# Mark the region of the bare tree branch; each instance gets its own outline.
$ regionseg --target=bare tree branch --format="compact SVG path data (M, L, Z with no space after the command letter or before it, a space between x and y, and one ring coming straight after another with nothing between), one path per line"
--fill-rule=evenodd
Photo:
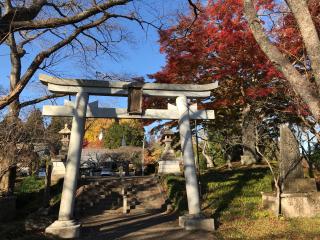
M42 35L49 31L49 29L44 29L46 30L40 31L37 33L33 35L29 36L27 34L24 36L21 34L24 39L24 40L19 43L18 46L21 48L25 45L29 43Z
M193 8L193 11L196 19L198 16L198 12L202 12L201 11L197 6L192 0L188 0L189 5Z
M31 105L33 105L44 101L47 100L60 97L67 96L64 94L51 94L53 95L48 95L44 96L34 99L20 103L19 106L21 108Z
M119 0L107 1L99 5L94 6L88 9L73 16L61 18L51 18L43 20L34 20L40 11L47 1L43 0L39 0L35 6L28 8L23 8L15 10L17 16L14 19L11 12L4 16L0 18L0 26L2 26L2 32L4 33L8 31L9 27L11 27L12 31L23 30L41 29L48 28L55 28L63 26L80 22L89 18L95 15L113 7L126 4L133 0ZM13 20L11 24L8 23ZM49 4L50 6L53 4Z
M36 56L19 82L15 87L7 96L0 98L0 109L2 109L12 102L16 99L17 99L19 95L25 87L26 85L45 59L55 52L68 44L73 40L83 31L87 29L95 27L110 18L110 16L108 15L104 15L103 17L95 21L85 25L78 28L68 37L61 41L56 44L50 48L40 53Z

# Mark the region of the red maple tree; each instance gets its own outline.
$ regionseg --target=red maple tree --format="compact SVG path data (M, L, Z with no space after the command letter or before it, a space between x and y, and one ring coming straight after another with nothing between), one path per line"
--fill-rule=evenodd
M213 132L220 131L226 145L225 149L235 144L243 144L247 130L242 126L266 125L259 129L276 138L277 125L282 122L292 122L301 124L301 120L305 120L310 114L307 107L293 91L283 76L274 66L260 49L248 25L247 19L244 17L243 0L209 0L206 5L198 5L200 11L196 19L193 10L188 15L180 16L176 25L160 32L160 38L161 52L166 55L166 65L158 72L150 76L160 83L185 83L204 84L219 81L219 88L214 91L214 97L202 101L203 107L216 110L216 119L211 124ZM259 0L257 6L268 35L276 45L284 51L287 51L293 55L300 53L303 46L299 34L294 29L295 23L290 21L291 17L289 12L281 12L285 8L278 1L270 0ZM256 121L253 125L244 124L245 121ZM160 104L157 100L152 104ZM248 133L249 138L253 137Z
M242 107L248 104L257 105L260 109L265 103L270 113L272 102L272 107L287 113L289 109L295 109L294 113L301 107L298 99L293 94L283 77L261 51L254 38L243 15L243 9L242 0L209 0L206 6L198 6L201 11L195 22L192 14L180 17L177 25L160 32L161 52L166 55L166 64L161 71L151 75L157 82L166 83L193 83L202 84L210 82L219 81L219 87L215 93L215 98L205 104L216 109L235 106ZM290 41L284 37L290 33L290 28L275 29L266 23L270 37L278 41L277 44L293 54L301 48L301 42L298 35L289 35ZM273 0L259 0L259 8L270 14L273 11L279 10L280 6ZM275 21L289 21L284 18ZM285 43L291 47L281 46Z

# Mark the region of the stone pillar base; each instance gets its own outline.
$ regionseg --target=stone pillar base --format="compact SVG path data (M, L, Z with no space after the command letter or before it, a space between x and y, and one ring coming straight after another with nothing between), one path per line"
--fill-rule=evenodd
M215 230L215 226L214 219L212 218L206 218L202 216L197 216L185 215L179 217L179 226L184 228L187 230L198 230L213 231Z
M67 220L65 221L61 220L57 220L44 230L47 235L50 235L61 238L66 239L79 238L80 234L80 229L81 225L76 222L72 220Z
M159 174L170 174L181 175L180 162L181 161L175 160L162 160L158 161L159 166L158 171Z
M307 193L281 193L281 212L284 216L289 218L302 217L307 218L316 217L320 215L320 207L319 209L320 201L320 192L311 192ZM270 210L275 213L277 208L277 198L275 193L262 193L262 205L264 209Z

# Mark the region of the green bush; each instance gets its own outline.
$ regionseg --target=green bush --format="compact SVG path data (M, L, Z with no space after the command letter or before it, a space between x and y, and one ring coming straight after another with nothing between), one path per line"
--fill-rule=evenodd
M45 183L44 182L44 178L40 179L35 176L24 177L23 179L16 187L16 189L15 189L18 194L21 193L28 193L37 192L44 188Z

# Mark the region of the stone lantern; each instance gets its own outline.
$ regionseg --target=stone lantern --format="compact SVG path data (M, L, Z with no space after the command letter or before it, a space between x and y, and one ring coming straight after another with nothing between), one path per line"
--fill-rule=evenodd
M62 145L60 151L60 155L67 154L69 144L70 140L71 131L68 127L68 123L67 125L66 123L63 129L59 131L59 133L62 137L60 141L61 141Z
M171 145L173 140L172 137L175 134L169 129L165 129L165 131L164 131L162 139L163 139L162 141L165 145L164 153L165 152L166 152L170 150L171 149Z
M162 136L162 141L165 145L164 150L159 161L158 160L159 165L158 172L160 174L181 174L180 164L180 160L175 157L175 153L171 146L173 139L174 138L172 138L174 134L170 129L166 128Z
M66 123L64 127L64 128L58 132L61 137L60 141L62 144L61 148L59 151L59 155L56 156L51 158L52 164L52 170L51 179L52 181L56 181L64 177L66 169L65 164L65 163L67 156L70 139L71 132Z

